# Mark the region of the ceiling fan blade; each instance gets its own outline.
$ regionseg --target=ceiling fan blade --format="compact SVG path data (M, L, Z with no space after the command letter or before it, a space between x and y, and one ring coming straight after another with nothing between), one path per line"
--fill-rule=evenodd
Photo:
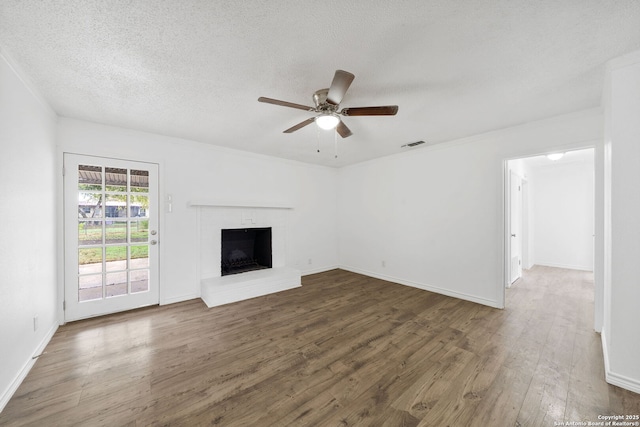
M308 125L314 122L316 118L311 118L299 123L284 131L282 132L285 133L291 133L296 131L302 128L303 127Z
M350 129L345 125L343 121L340 121L337 126L336 129L338 133L342 138L346 138L352 135L352 133Z
M339 105L355 77L353 74L342 70L336 70L335 74L327 95L326 101L333 105Z
M315 111L315 108L299 104L274 99L265 97L259 97L258 100L260 102L278 105L281 106L294 108L303 110L308 111Z
M364 116L387 115L395 115L398 111L398 106L385 106L363 107L357 107L345 108L340 111L340 114L347 116Z

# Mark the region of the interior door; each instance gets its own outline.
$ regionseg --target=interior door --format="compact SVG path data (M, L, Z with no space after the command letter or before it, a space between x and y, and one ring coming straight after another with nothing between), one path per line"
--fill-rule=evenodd
M510 174L510 237L511 241L510 248L510 283L514 282L522 276L522 179L512 171Z
M159 303L158 279L158 166L154 164L71 154L64 154L65 277L65 321L69 321L137 308Z

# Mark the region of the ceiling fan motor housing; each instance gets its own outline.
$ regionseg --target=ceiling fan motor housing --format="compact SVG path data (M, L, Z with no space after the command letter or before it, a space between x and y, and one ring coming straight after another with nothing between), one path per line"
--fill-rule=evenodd
M312 97L315 105L318 112L329 113L337 111L337 105L333 105L327 102L327 97L329 89L325 88L326 89L322 89L315 91Z

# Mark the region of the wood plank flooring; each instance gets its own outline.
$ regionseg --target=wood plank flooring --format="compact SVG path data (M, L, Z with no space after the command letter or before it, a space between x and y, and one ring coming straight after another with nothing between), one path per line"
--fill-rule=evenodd
M596 422L598 415L640 414L640 396L605 383L599 335L593 332L593 286L591 273L535 266L507 292L507 309L500 310L339 270L304 277L302 288L209 309L199 300L140 310L76 322L61 327L0 416L1 426L202 426L551 426L560 422Z

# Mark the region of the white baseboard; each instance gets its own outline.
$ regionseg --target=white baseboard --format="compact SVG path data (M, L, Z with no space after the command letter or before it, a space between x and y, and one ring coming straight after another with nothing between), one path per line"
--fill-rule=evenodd
M189 294L187 295L183 295L166 298L162 298L162 299L159 304L160 305L167 305L171 304L190 300L199 298L201 296L193 294Z
M534 265L550 267L567 269L585 271L593 271L593 267L588 266L576 265L566 264L547 262L535 262L535 264Z
M57 330L59 325L58 324L54 324L43 338L31 356L25 363L23 367L9 387L4 391L0 397L0 413L3 410L20 385L26 377L37 360L37 358L44 350Z
M338 268L371 277L392 282L399 284L416 288L456 298L496 308L502 308L498 301L488 299L468 294L458 292L422 283L415 282L381 274L343 265L338 267Z
M304 276L321 273L340 268L337 264L332 266L322 267L314 269L312 269L301 271L301 275Z
M601 334L602 347L604 360L605 378L606 382L612 385L617 386L635 393L640 394L640 381L616 373L611 371L607 342L604 329Z

